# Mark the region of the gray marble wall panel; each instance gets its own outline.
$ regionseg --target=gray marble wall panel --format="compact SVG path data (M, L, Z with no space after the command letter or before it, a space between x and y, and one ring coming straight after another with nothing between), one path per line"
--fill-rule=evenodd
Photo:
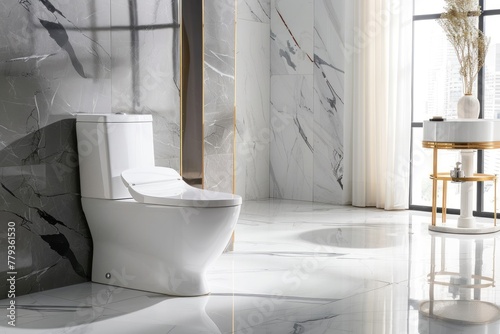
M269 41L270 23L261 23L258 18L248 14L262 11L268 13L270 9L268 1L266 5L263 1L240 1L238 8L237 40L236 73L236 123L237 127L236 146L236 192L247 200L269 198L269 147L270 131L269 126L270 102L270 45ZM239 14L243 17L248 17L253 20L242 19Z
M155 159L156 165L170 167L179 170L180 166L180 98L179 75L180 66L179 58L178 0L143 0L139 1L115 0L112 4L111 19L113 28L111 33L112 43L112 112L141 113L152 114L153 118Z
M308 200L321 202L342 203L343 152L344 74L344 55L342 51L344 38L344 1L322 0L273 0L271 18L271 148L270 152L271 196L279 198Z
M205 189L227 192L233 192L234 131L235 81L235 0L222 0L218 1L205 1L204 14L205 51L204 68L204 110L205 162L204 183Z
M111 102L110 68L111 63L109 22L110 12L110 1L81 0L76 2L60 1L13 1L0 3L0 118L0 229L1 239L0 255L6 260L6 241L7 222L11 221L16 224L16 295L87 281L90 277L92 241L80 203L77 149L73 114L80 112L95 112L99 110L110 110ZM0 294L3 299L7 290L5 279L0 279ZM7 270L5 261L0 266L1 277L5 277Z
M15 221L17 232L17 293L22 294L85 281L90 279L92 245L90 233L80 205L80 186L74 115L78 113L104 113L119 111L152 113L154 117L155 145L157 164L178 167L179 145L179 114L177 1L170 0L133 1L85 0L71 1L65 0L5 1L0 3L0 242L0 257L5 258L6 222ZM7 270L5 262L0 265L0 296L6 296L5 274Z
M343 150L344 88L344 57L343 53L344 35L344 6L343 1L322 0L315 0L314 28L314 55L315 59L314 68L314 195L314 201L342 204Z
M16 231L16 252L15 256L16 288L16 295L54 288L86 281L90 279L92 246L91 236L80 203L77 147L75 132L75 123L73 119L66 119L51 124L39 130L34 131L13 142L0 151L0 237L1 242L0 255L5 260L0 266L0 298L6 298L7 289L5 277L10 268L7 268L7 222L14 222Z
M0 124L6 128L2 133L3 146L29 132L39 129L62 117L70 117L77 112L92 112L97 109L110 109L110 35L109 31L95 31L89 27L100 25L109 28L109 2L104 1L97 4L92 0L70 3L65 2L61 7L54 1L54 8L43 5L42 1L26 2L22 1L4 2L0 3L0 92L1 96L0 113Z

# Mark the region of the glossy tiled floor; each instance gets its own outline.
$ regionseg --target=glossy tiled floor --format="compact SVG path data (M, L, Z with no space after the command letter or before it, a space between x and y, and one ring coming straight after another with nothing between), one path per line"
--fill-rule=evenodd
M429 214L409 211L394 212L299 202L270 200L245 203L237 227L234 251L223 254L208 274L212 294L202 297L176 298L150 293L89 283L47 291L17 298L17 319L15 329L7 325L5 306L9 300L2 300L0 333L286 333L352 333L356 334L377 333L499 333L500 288L495 287L495 271L500 264L495 247L500 234L476 237L430 234L427 228ZM432 313L431 317L422 314L419 309Z

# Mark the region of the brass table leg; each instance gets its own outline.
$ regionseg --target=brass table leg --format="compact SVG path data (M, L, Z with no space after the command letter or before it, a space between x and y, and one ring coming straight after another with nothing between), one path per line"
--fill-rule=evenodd
M437 174L438 176L437 169L437 165L438 151L436 147L434 147L433 150L433 177L432 198L432 225L434 226L436 225L437 201Z

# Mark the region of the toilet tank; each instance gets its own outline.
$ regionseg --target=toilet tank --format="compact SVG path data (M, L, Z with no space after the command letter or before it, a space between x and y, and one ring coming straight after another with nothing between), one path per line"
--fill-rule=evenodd
M76 125L78 148L80 180L82 197L93 198L114 199L132 198L121 178L121 172L130 168L154 166L152 115L130 114L76 114Z

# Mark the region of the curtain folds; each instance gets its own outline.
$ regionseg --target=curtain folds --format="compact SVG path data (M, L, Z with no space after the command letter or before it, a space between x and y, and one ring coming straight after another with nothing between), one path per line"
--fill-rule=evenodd
M346 101L344 146L345 150L344 169L344 203L362 207L374 206L388 210L408 209L409 188L411 96L412 36L412 1L402 0L353 0L346 2L347 20L348 24L345 44L346 60Z

